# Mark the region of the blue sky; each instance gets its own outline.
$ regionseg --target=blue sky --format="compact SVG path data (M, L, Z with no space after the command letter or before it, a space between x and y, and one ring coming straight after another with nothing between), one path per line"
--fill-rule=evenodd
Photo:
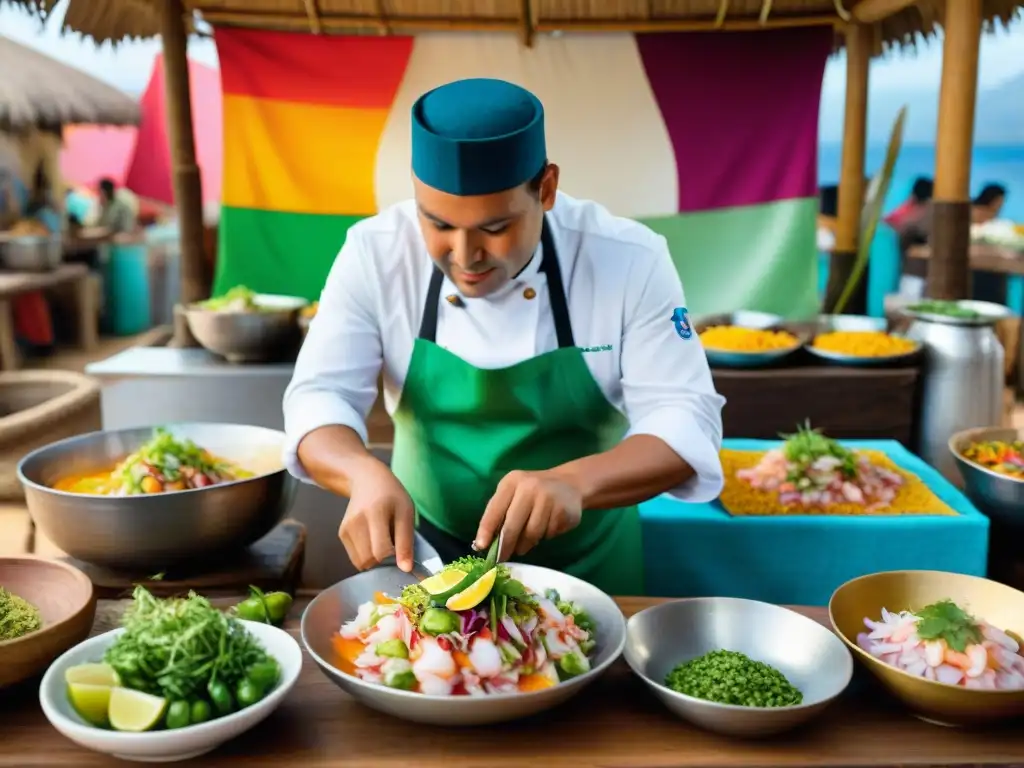
M60 36L56 18L43 31L35 20L23 12L5 6L0 12L0 33L80 68L128 92L140 92L145 85L160 42L154 40L121 44L115 49L108 45L99 48L77 36ZM871 72L872 90L934 90L938 88L941 70L941 41L936 40L914 53L903 53L875 63ZM1024 71L1024 24L1017 23L1008 31L998 31L985 36L982 46L978 86L983 89L994 87ZM845 59L838 57L830 60L823 85L823 95L828 104L843 93L845 78ZM190 55L200 61L216 66L216 51L211 41L193 41L190 46Z

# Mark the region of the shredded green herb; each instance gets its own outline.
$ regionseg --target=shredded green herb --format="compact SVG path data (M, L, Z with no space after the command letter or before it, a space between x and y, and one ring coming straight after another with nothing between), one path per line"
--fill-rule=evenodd
M257 311L261 308L256 302L256 293L243 285L239 285L230 289L221 296L208 299L199 303L200 308L217 311L230 308L242 311Z
M811 428L809 422L805 422L804 426L798 428L797 433L781 436L785 441L782 448L785 458L796 465L790 472L789 480L798 480L803 477L810 466L819 459L825 457L833 457L841 462L839 468L846 477L855 477L857 473L857 456L853 451L843 446L837 441L822 434L819 430Z
M158 599L142 586L136 586L133 595L134 601L126 612L122 622L125 631L106 652L104 660L113 667L126 686L171 699L187 699L199 695L211 682L222 682L233 689L252 665L270 660L268 654L240 621L216 609L206 598L191 592L184 598Z
M983 642L982 632L976 620L951 600L947 599L924 607L915 613L919 620L916 626L916 631L919 638L926 641L942 639L952 650L963 653L968 645Z
M43 622L39 610L26 600L0 587L0 642L16 639L24 636L41 628Z
M677 666L666 676L665 685L675 692L717 703L753 707L778 707L799 705L803 699L802 693L791 684L782 673L769 665L753 660L738 651L716 650Z

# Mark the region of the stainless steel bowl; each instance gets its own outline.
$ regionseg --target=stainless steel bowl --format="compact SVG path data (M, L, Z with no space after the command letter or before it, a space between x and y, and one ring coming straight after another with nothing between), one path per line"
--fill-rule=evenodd
M1018 479L995 472L964 457L961 453L973 442L996 441L1010 442L1024 440L1024 430L1000 427L967 429L953 434L947 442L964 482L964 489L969 499L978 506L980 510L993 519L1018 525L1024 520L1024 479Z
M613 599L588 583L563 573L541 567L511 563L513 576L538 593L553 588L565 599L577 602L587 610L596 625L596 647L589 672L549 688L534 692L493 695L484 697L424 695L368 683L341 671L330 662L334 655L332 640L344 622L355 616L359 605L372 599L375 591L395 594L415 579L393 567L374 569L349 578L325 590L312 601L301 618L301 635L308 652L329 679L364 705L405 720L439 726L474 726L511 721L545 711L570 699L599 677L621 655L625 639L625 619Z
M267 534L282 519L292 503L297 484L282 465L283 432L260 427L235 424L193 423L166 426L175 435L192 439L196 444L257 474L252 478L203 488L157 494L119 497L86 495L54 490L52 485L64 477L108 470L152 437L151 427L89 433L53 443L30 453L19 462L17 474L24 487L29 511L38 528L64 552L82 561L114 568L143 569L152 574L167 566L241 549Z
M723 735L741 737L769 736L798 726L812 719L847 688L853 673L853 659L841 640L824 626L793 611L770 604L744 599L711 597L677 600L646 609L629 618L625 658L630 667L674 714L702 728ZM716 650L733 650L777 668L804 695L802 704L790 707L760 708L720 704L674 692L663 684L667 674L677 665Z
M231 362L253 362L274 359L291 347L296 347L302 339L298 321L300 310L309 303L302 298L264 294L258 294L255 300L261 311L243 312L219 311L204 308L197 304L185 308L185 315L191 332L198 342L208 350L224 357Z
M9 236L0 238L0 266L6 269L25 272L46 272L54 270L61 265L63 258L63 243L61 235L56 234L51 236L33 235Z

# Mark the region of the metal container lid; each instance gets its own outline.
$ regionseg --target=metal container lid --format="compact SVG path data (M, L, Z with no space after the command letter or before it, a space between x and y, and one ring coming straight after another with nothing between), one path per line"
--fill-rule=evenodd
M898 312L915 320L954 326L993 326L998 322L1013 317L1014 313L1007 307L993 302L966 300L947 302L941 302L965 311L964 316L947 314L937 311L929 311L929 305L934 305L940 303L925 299L911 305L899 308Z

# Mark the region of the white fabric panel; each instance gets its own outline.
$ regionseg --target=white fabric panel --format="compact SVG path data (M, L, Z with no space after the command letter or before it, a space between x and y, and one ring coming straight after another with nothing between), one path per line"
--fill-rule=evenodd
M676 165L671 142L644 71L633 34L601 34L537 38L533 48L524 48L512 34L437 33L417 36L403 81L398 91L378 149L375 184L378 210L412 196L409 111L417 98L427 90L450 81L468 77L496 77L520 84L535 93L544 105L549 159L561 167L561 188L571 196L598 201L616 215L635 217L674 215L679 211Z

